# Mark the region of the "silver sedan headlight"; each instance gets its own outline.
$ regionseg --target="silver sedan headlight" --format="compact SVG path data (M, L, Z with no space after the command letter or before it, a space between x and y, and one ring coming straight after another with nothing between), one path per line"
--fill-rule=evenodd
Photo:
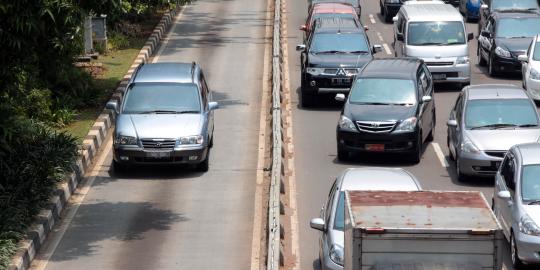
M533 68L533 69L530 70L530 79L536 80L540 80L540 71L537 70Z
M137 138L132 136L117 135L114 142L117 145L137 145Z
M341 266L343 266L344 262L344 254L343 247L340 246L336 244L333 244L331 247L329 254L330 259L335 263Z
M204 141L204 139L202 135L195 135L193 136L188 136L180 137L176 142L176 146L187 145L199 145L203 143Z
M520 232L529 235L540 236L540 227L526 214L524 214L521 218L519 224L518 224Z

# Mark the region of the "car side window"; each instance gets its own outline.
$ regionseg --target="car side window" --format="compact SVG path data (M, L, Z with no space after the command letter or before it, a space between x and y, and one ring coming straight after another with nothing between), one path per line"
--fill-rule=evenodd
M331 215L332 205L334 197L335 191L336 191L337 179L336 179L330 190L325 207L324 211L326 212L324 214L325 224L328 224Z
M462 122L461 121L462 110L463 100L463 96L461 93L460 95L456 101L456 103L454 107L455 118L458 123Z
M512 155L508 154L503 162L501 169L501 175L503 178L506 186L510 192L512 196L514 195L515 191L515 161Z
M208 104L209 100L207 99L209 99L208 94L209 96L209 90L205 80L204 75L203 76L201 72L201 83L200 81L201 87L201 93L203 105L206 108Z
M398 13L399 18L398 16L397 27L397 32L401 34L402 32L403 34L404 21L403 16L399 16L399 15Z
M425 64L422 65L424 72L426 76L426 84L428 92L431 92L432 90L432 78L431 73ZM427 95L431 95L431 93L426 93Z
M422 67L420 68L418 72L418 80L420 88L422 92L422 96L424 96L429 95L428 90L428 79L426 74Z

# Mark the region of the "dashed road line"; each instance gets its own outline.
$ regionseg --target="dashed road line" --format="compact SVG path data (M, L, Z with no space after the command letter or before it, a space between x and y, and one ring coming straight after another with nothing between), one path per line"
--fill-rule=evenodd
M380 41L383 42L384 40L382 34L379 32L377 32L377 35Z
M391 55L392 53L392 52L387 43L384 43L383 45L384 51L385 49L386 54Z
M376 24L376 21L373 15L374 14L369 14L369 18L371 23L374 24Z
M444 168L448 168L449 166L449 165L444 154L443 153L441 148L439 144L437 143L432 143L432 145L437 156L441 164Z

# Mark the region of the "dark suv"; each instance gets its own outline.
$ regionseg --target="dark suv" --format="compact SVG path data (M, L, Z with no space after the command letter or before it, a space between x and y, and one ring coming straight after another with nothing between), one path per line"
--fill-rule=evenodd
M351 152L375 152L404 153L409 155L414 164L420 161L424 142L433 140L436 118L432 75L422 60L415 58L395 58L393 59L375 59L368 63L357 76L347 99L344 94L336 94L336 100L346 101L337 126L337 154L339 160L347 160Z
M366 63L373 59L373 53L381 49L379 45L371 46L368 38L363 27L356 20L337 18L320 18L315 21L314 28L311 35L307 39L307 44L298 45L296 49L301 52L301 101L303 106L310 106L313 102L317 94L326 93L345 93L349 91L353 78Z
M519 12L513 11L505 11L503 12L495 12L488 18L486 26L482 29L478 38L478 59L481 66L487 65L489 75L493 76L503 72L517 73L521 71L522 65L518 58L519 55L525 55L534 37L540 33L540 16L537 12L523 11Z
M526 10L539 12L540 8L537 0L480 0L481 4L479 13L479 17L478 29L479 31L484 28L486 24L488 19L493 12L509 10L513 11Z

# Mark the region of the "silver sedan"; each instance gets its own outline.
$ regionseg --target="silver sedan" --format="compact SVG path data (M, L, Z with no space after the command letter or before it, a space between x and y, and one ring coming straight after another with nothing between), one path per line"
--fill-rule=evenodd
M412 174L401 168L385 168L367 167L365 168L351 168L344 171L335 181L330 191L327 201L323 206L319 218L311 219L310 226L314 229L321 231L319 243L319 257L322 270L343 270L344 242L344 190L376 190L399 191L416 191L421 190L419 182Z
M207 171L209 166L209 153L213 140L213 110L217 107L217 103L213 101L202 71L200 67L194 63L158 63L154 64L144 64L137 69L128 85L126 92L121 104L114 102L109 102L106 107L113 110L117 113L114 135L114 169L121 169L130 164L151 163L168 163L173 164L182 163L195 165L200 171Z
M493 206L493 210L503 229L504 234L511 244L511 258L515 268L519 268L523 264L540 263L540 177L540 143L530 143L513 146L507 153L499 170L496 175L496 182L494 191Z
M448 122L447 142L450 154L450 158L456 160L456 171L460 180L465 180L467 176L494 176L507 150L512 146L519 143L536 142L540 136L539 116L533 101L523 89L512 85L485 84L466 87L460 94L450 114Z

